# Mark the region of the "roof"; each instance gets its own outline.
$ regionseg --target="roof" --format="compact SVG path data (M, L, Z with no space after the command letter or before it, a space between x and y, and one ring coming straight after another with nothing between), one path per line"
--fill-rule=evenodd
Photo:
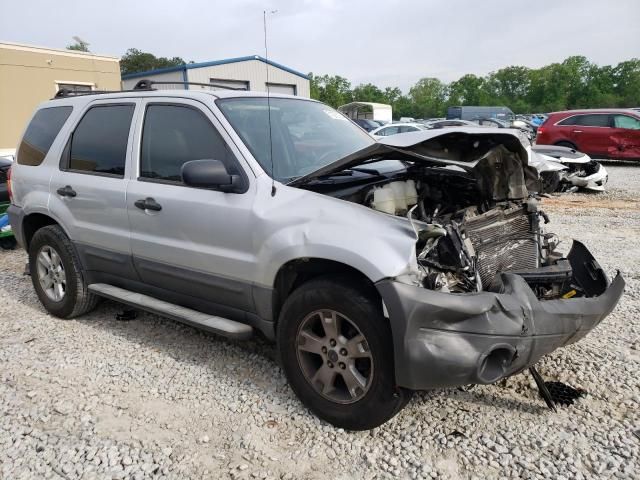
M35 53L45 53L71 57L91 59L97 59L107 61L119 62L121 58L113 56L98 55L91 52L84 52L66 49L57 49L46 47L42 47L24 44L20 44L11 42L0 42L0 49L30 52Z
M598 108L596 109L585 109L569 110L552 112L547 115L564 114L578 114L601 113L630 113L630 110L633 114L638 112L631 108Z
M185 64L177 66L158 69L143 72L139 72L128 74L122 76L123 80L143 77L156 74L173 72L178 71L185 71L191 69L235 63L256 60L263 62L267 64L303 78L309 81L309 76L278 63L264 58L258 55L238 57L220 60Z

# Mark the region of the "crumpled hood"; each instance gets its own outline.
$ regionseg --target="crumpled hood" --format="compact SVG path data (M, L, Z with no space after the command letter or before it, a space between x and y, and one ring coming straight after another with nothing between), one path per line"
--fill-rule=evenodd
M528 165L528 154L519 139L517 131L509 129L464 127L451 128L404 133L383 138L379 141L289 183L290 186L297 186L319 177L326 176L362 164L369 160L398 159L398 157L431 166L456 166L475 176L483 193L494 200L519 199L527 197L530 191L535 192L539 191L538 175L536 169Z

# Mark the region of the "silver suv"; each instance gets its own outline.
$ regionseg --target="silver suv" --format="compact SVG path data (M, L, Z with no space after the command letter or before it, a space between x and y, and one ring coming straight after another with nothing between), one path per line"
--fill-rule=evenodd
M294 97L249 92L149 90L55 98L39 106L24 134L10 178L10 221L19 243L28 251L31 279L45 310L64 319L88 313L102 296L235 339L244 339L257 332L278 344L282 365L293 390L314 413L335 425L349 429L370 429L388 420L406 404L414 390L493 382L531 366L543 355L583 337L611 312L623 292L624 280L618 275L612 283L585 247L576 241L566 258L555 250L557 238L541 228L545 216L536 198L539 179L515 133L504 129L455 128L400 134L378 142L338 112L318 102Z

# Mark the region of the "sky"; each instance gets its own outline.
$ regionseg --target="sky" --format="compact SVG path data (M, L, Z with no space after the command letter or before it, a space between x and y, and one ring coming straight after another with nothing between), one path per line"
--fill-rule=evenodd
M267 10L269 58L304 73L340 75L350 80L353 85L370 82L382 87L397 86L406 92L420 78L433 76L448 83L467 73L482 75L506 66L521 65L534 68L562 60L571 55L583 55L600 66L640 57L640 0L341 0L171 0L137 1L109 0L97 3L91 0L0 0L0 40L63 49L77 36L88 42L93 53L120 56L130 47L168 57L177 56L198 62L256 54L264 56L263 11Z

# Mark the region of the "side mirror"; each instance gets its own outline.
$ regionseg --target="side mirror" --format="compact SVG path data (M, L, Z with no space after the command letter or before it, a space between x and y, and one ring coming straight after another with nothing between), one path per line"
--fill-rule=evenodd
M229 174L223 162L219 160L209 159L203 159L189 161L184 163L181 170L181 175L184 183L189 186L200 188L212 189L231 193L240 191L242 182L240 176Z

